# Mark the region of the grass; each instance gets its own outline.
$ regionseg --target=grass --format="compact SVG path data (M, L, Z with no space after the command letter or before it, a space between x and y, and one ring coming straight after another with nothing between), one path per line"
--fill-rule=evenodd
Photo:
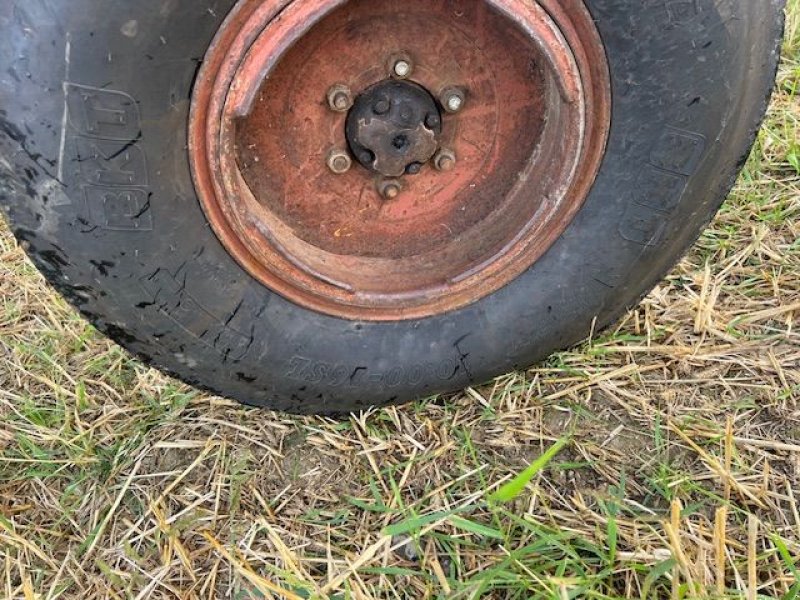
M0 593L3 598L552 598L800 598L800 334L796 330L800 291L800 1L791 0L785 58L766 126L729 202L692 252L648 298L609 332L542 365L452 397L358 415L344 422L251 411L196 392L143 366L98 334L49 289L5 230L0 233Z

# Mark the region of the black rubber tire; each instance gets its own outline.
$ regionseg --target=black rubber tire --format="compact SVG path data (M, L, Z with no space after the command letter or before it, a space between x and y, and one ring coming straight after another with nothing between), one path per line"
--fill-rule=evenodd
M593 326L606 326L649 291L691 245L723 201L748 154L765 111L776 68L783 23L783 0L587 0L606 46L613 79L613 122L607 154L590 196L577 218L547 255L511 285L463 310L424 320L387 323L350 322L318 314L293 305L253 280L229 257L209 227L195 195L187 159L186 130L193 79L212 38L234 0L5 0L0 7L0 202L14 232L43 274L96 326L136 355L192 384L250 404L301 413L339 413L456 390L529 365L584 338Z

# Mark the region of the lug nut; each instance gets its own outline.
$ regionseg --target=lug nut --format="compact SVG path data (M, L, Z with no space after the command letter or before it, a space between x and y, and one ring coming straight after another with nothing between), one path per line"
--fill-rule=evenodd
M434 166L438 171L445 172L453 170L456 164L456 158L455 153L451 150L442 148L436 154L433 160Z
M345 152L334 148L328 155L327 164L331 171L336 174L343 174L349 171L352 165L352 158Z
M378 190L380 194L384 199L391 200L396 198L402 190L402 183L397 179L381 179L378 184Z
M327 96L328 104L331 110L338 112L343 112L349 110L353 104L353 99L351 89L343 84L336 84L329 89Z
M408 77L411 71L411 66L408 62L403 60L400 60L395 63L394 68L395 75L401 78Z
M447 88L442 94L440 98L441 103L448 113L458 113L463 107L466 100L466 94L461 88Z
M405 79L411 76L413 69L413 62L407 54L403 53L394 55L390 59L389 64L389 68L392 76L401 79Z

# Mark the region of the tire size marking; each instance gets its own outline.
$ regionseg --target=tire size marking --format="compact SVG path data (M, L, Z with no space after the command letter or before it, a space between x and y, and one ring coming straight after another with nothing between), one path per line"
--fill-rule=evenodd
M396 366L386 372L370 371L367 367L351 366L323 362L296 355L290 361L287 376L298 381L314 384L324 384L331 387L340 387L346 385L355 386L365 381L377 384L382 384L389 388L394 388L403 385L418 385L427 380L450 381L459 370L459 366L455 358L442 360L438 362L413 365L409 367Z
M87 226L112 231L127 232L153 230L153 219L149 203L150 197L147 164L144 152L138 143L141 137L141 119L136 101L129 95L121 91L102 89L66 82L64 86L66 101L66 126L64 145L71 164L68 168L59 163L68 186L82 189L83 203L79 214Z
M659 137L650 154L648 162L640 172L629 204L618 230L623 239L639 245L651 247L660 244L670 216L674 214L680 204L690 177L697 169L702 159L706 146L706 138L700 134L668 126Z

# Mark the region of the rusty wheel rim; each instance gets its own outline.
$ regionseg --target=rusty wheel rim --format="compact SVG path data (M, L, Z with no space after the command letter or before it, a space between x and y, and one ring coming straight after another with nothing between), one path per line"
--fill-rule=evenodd
M426 317L464 307L502 288L534 264L561 235L582 206L600 168L610 124L610 82L602 41L582 0L489 0L477 2L415 0L241 0L226 20L209 49L193 92L189 134L190 161L200 202L214 231L230 254L258 281L298 305L346 319L384 321ZM397 161L387 140L410 157L406 172L399 174ZM426 96L409 88L411 84L428 93L438 109L438 123Z

